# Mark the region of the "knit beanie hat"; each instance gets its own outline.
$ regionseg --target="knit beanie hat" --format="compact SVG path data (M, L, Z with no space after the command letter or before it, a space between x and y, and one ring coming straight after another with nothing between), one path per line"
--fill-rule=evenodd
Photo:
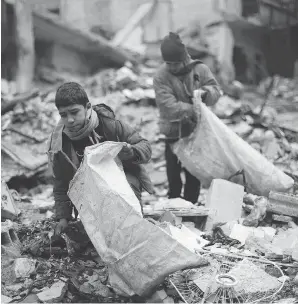
M163 40L161 44L161 53L164 61L167 62L182 62L186 59L187 55L187 51L185 46L177 33L170 32Z

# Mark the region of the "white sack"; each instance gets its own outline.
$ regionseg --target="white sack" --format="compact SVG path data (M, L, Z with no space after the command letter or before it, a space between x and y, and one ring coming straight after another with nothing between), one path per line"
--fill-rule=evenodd
M138 201L126 180L124 172L115 164L120 162L116 156L124 144L115 142L105 142L94 146L86 148L83 162L72 180L68 194L73 203L76 207L86 231L102 260L108 265L110 284L117 293L128 296L135 294L143 295L162 282L167 275L180 269L205 264L206 260L189 250L164 231L143 218L140 212L140 207Z
M294 183L293 179L291 178L276 167L257 151L231 130L210 110L202 103L197 96L195 103L196 109L198 116L198 124L195 130L189 137L183 138L172 145L173 152L177 155L182 164L190 173L198 178L205 187L209 187L213 179L227 179L238 171L244 169L247 185L247 191L259 195L268 196L270 191L284 192L290 189ZM235 182L243 184L242 178L236 178Z

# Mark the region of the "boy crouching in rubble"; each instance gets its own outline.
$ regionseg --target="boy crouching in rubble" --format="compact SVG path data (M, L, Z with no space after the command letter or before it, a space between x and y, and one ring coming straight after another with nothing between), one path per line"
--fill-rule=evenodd
M114 113L111 108L106 105L102 104L92 107L89 101L86 93L82 86L74 82L69 82L60 86L56 92L55 103L61 117L59 122L51 135L49 143L49 161L53 171L54 181L54 192L56 219L59 221L55 230L55 234L58 235L68 226L68 221L72 219L72 213L73 209L77 212L74 206L67 195L69 184L80 164L83 158L85 147L106 141L126 142L128 144L122 148L118 155L122 162L124 170L127 180L140 202L142 189L152 193L153 187L148 175L141 164L149 161L152 153L150 145L148 141L140 136L136 131L126 124L116 119Z

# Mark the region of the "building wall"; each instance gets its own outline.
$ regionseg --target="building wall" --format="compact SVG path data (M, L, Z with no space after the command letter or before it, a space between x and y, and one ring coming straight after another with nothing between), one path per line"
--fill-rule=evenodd
M32 6L35 9L40 9L44 10L44 9L48 10L52 10L59 9L60 5L60 0L28 0L28 1Z
M196 19L201 18L210 12L210 13L217 9L227 11L231 14L235 14L241 16L242 10L241 0L172 0L173 6L173 16L174 30L187 26L189 22ZM117 31L124 27L126 23L140 5L147 2L152 0L110 0L110 8L111 30Z

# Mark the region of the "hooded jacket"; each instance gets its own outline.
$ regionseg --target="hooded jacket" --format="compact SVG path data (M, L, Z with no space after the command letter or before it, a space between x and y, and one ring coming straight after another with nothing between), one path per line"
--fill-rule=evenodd
M178 140L179 138L189 136L195 128L197 119L192 102L193 91L197 89L204 89L207 93L204 103L208 106L211 106L215 104L220 96L220 88L210 69L204 63L191 61L192 69L188 74L182 77L176 76L169 72L165 64L162 65L156 73L154 77L154 88L156 95L156 101L160 114L160 118L159 122L160 132L164 134L169 140Z
M107 106L102 104L93 107L97 114L99 119L99 126L103 133L106 141L115 141L126 142L132 145L136 156L135 161L122 161L124 170L127 177L129 176L130 182L138 181L143 189L150 193L153 193L153 187L150 179L145 169L141 164L149 161L152 153L150 143L139 135L136 131L126 124L116 119L113 111ZM58 124L50 136L48 155L54 178L54 185L53 190L55 203L56 219L64 218L68 220L72 219L72 213L73 205L67 194L69 184L78 168L77 164L74 164L72 160L72 153L75 153L71 140L63 133L63 124Z

